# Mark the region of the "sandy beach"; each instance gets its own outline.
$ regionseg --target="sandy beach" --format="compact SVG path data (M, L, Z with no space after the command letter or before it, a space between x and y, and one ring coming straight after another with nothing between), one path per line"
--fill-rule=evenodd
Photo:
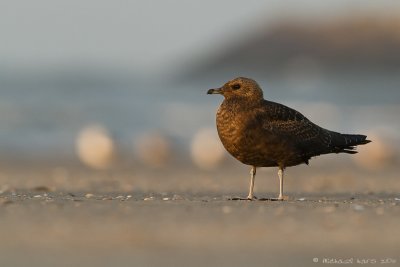
M342 178L337 178L344 183L324 187L313 179L288 179L288 189L289 201L237 201L229 199L246 194L248 180L237 174L247 175L247 171L239 166L223 174L186 171L98 173L86 170L71 172L66 169L35 169L3 172L0 196L0 237L0 266L215 266L323 266L329 264L336 264L376 266L400 266L399 249L400 239L397 234L400 211L400 196L395 193L396 187L391 191L382 187L376 178L355 177L349 184ZM276 180L261 178L270 174L268 170L260 173L256 195L260 197L275 197ZM366 185L373 180L376 191L346 191L346 182L351 190L363 178ZM302 174L301 168L289 174ZM177 186L180 180L183 184L181 188ZM302 172L312 173L308 168ZM321 175L319 180L327 180Z

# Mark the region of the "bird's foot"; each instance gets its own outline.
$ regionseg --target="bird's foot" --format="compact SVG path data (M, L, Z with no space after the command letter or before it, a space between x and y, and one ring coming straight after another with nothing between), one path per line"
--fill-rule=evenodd
M290 197L286 196L279 195L278 198L275 199L278 201L286 201L290 199L288 198Z
M257 197L253 196L254 197L249 196L245 198L237 197L233 197L228 200L237 200L244 201L242 200L249 201L257 200Z

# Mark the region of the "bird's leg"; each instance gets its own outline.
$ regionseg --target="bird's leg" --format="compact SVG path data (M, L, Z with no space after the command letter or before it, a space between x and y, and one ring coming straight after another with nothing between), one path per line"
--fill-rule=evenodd
M253 200L257 199L253 194L254 185L256 172L256 167L254 166L253 165L250 171L250 184L249 193L247 197L248 198L236 197L230 198L230 200Z
M255 180L256 172L256 167L254 166L253 165L250 171L250 184L249 193L247 199L249 200L253 200L255 197L253 195L254 184Z
M278 174L279 178L280 188L279 193L278 200L288 200L288 197L287 196L283 196L283 184L284 172L284 168L280 167L279 166Z

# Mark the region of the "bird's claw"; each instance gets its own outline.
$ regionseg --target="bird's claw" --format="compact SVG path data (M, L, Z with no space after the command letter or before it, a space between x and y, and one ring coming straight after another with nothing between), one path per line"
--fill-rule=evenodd
M259 199L255 196L249 196L248 195L247 200L251 201L256 200L257 200Z

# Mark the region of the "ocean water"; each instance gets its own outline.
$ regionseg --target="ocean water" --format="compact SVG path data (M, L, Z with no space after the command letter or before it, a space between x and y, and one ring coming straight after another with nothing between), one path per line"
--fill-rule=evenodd
M130 147L137 136L152 132L156 132L164 134L183 146L188 145L193 135L201 128L214 127L215 113L222 97L205 95L208 88L221 86L226 75L221 75L221 80L197 80L181 82L166 82L126 77L117 77L113 74L103 73L94 75L83 71L73 73L44 73L32 75L19 75L14 73L11 78L3 74L0 85L0 155L11 155L17 157L23 155L40 154L64 155L69 156L73 154L76 137L85 126L96 124L107 128L111 135L121 147ZM297 109L321 126L334 130L352 132L367 132L382 131L399 138L400 123L397 117L400 112L400 75L391 74L349 75L335 76L317 80L258 80L264 91L265 98L284 103Z

